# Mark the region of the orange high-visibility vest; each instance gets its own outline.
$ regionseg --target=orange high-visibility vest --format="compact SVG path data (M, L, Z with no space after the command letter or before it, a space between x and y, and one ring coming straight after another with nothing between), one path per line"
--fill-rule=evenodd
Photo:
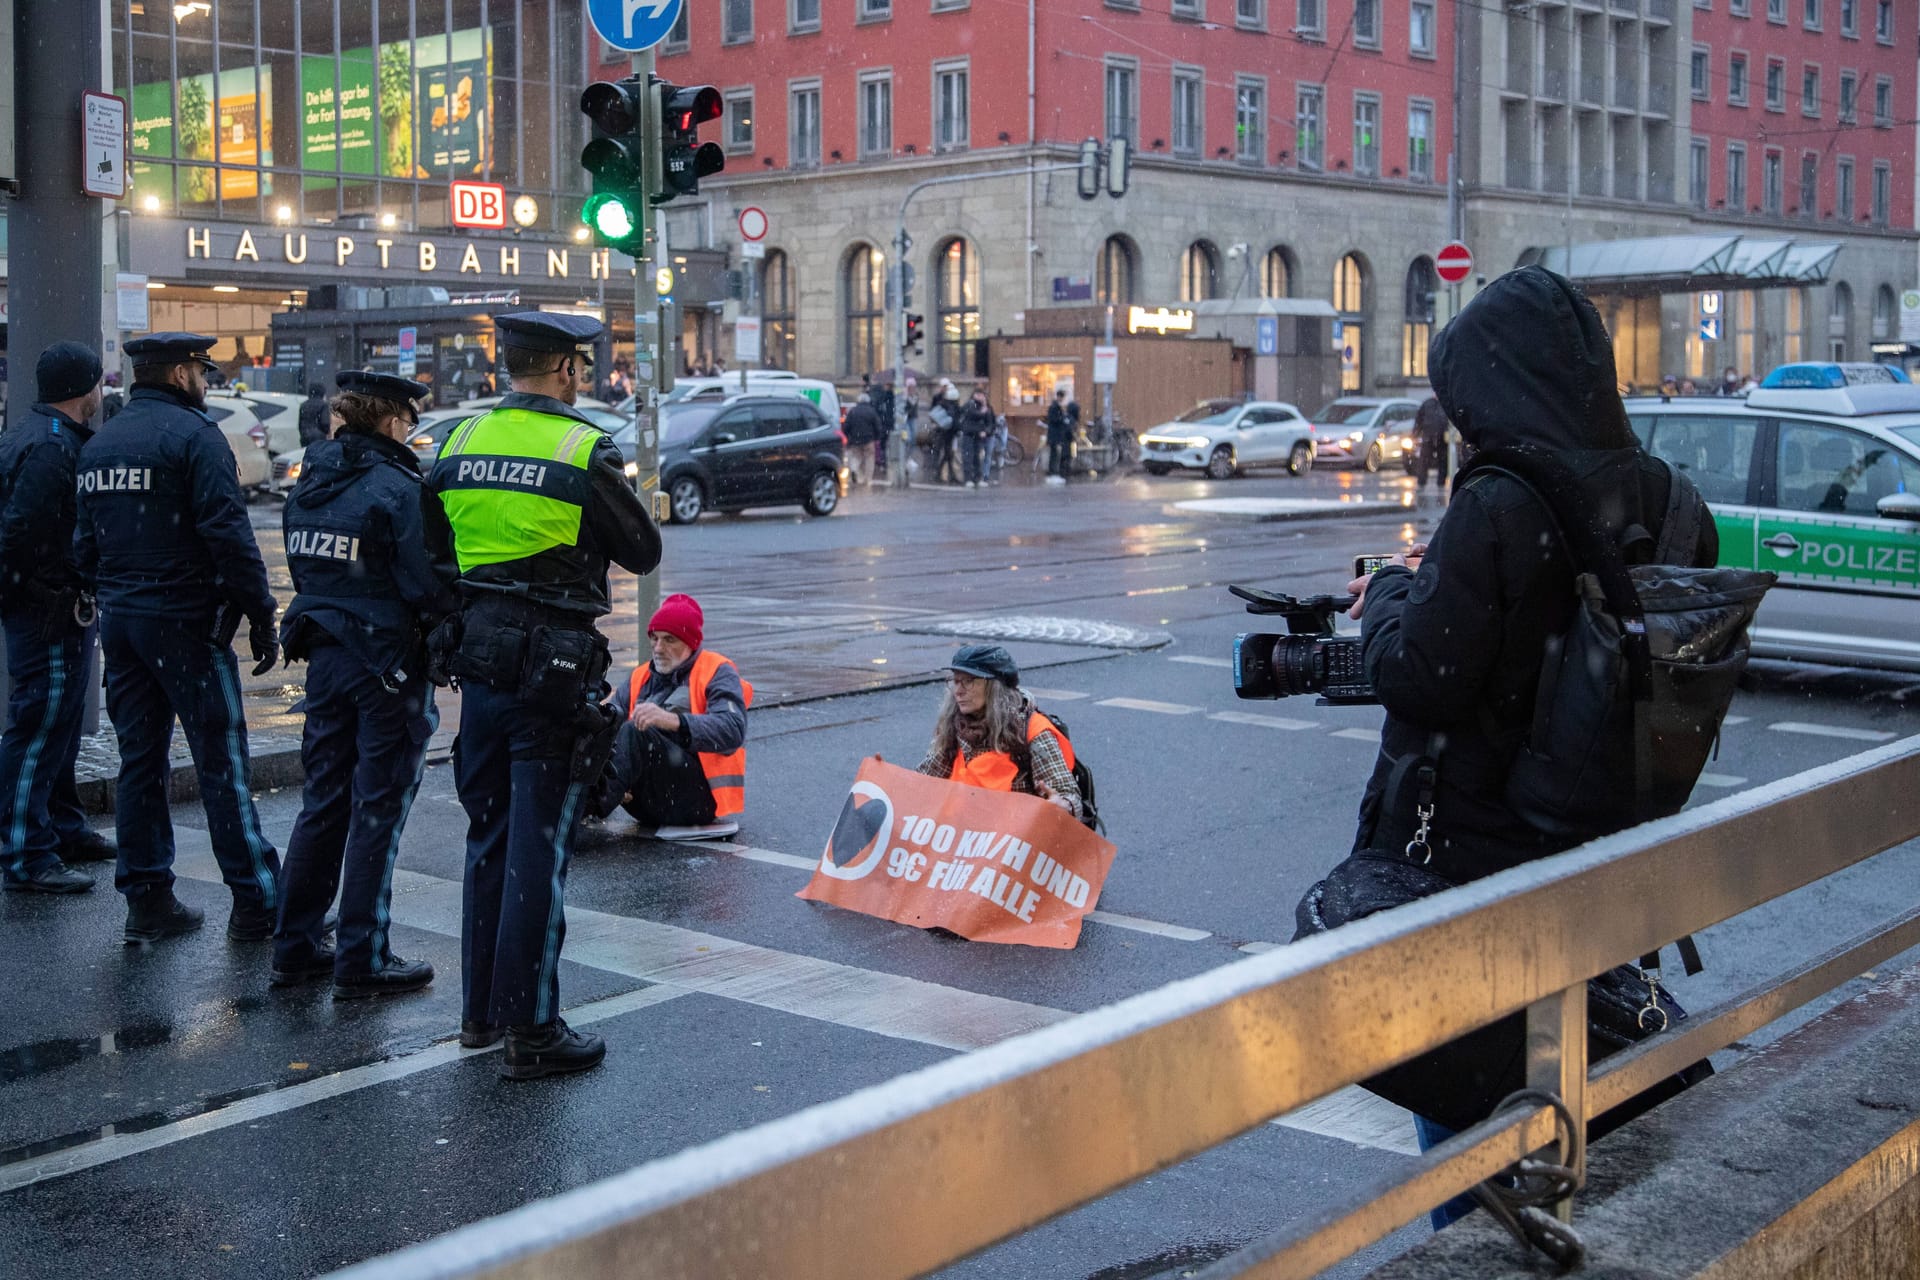
M957 751L948 779L992 790L1011 791L1019 772L1017 763L1005 752L980 752L969 761L963 751ZM1072 769L1076 761L1070 741L1045 716L1036 711L1030 714L1026 739L1030 743L1042 733L1052 732L1059 743L1067 768Z
M716 818L729 817L743 812L746 760L744 740L738 749L727 754L700 753L698 757L715 801ZM711 650L702 650L695 659L688 681L692 715L706 715L708 685L713 675L722 665L733 666L730 660ZM650 665L642 664L636 668L630 680L629 716L636 711ZM752 685L741 677L745 707L751 708L753 696Z

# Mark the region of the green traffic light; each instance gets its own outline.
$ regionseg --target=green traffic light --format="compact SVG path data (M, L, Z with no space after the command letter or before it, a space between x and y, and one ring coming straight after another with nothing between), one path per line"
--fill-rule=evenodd
M621 241L632 237L638 229L637 222L627 205L615 197L601 196L589 200L582 218L599 236L611 241Z

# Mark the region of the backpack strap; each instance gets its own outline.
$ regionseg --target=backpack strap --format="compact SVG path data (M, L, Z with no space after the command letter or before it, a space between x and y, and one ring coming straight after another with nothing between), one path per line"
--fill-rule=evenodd
M1655 563L1692 566L1698 546L1702 503L1695 500L1699 492L1685 473L1664 459L1656 459L1667 469L1670 479L1668 498L1655 554Z

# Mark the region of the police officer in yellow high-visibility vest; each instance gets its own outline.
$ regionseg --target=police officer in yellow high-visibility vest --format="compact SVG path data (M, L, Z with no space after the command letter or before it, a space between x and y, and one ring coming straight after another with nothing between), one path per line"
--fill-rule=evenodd
M586 797L612 738L598 704L606 695L607 645L592 623L610 611L608 561L640 574L656 568L661 548L658 531L625 476L621 453L608 437L571 406L591 375L590 344L603 332L600 322L583 316L533 312L499 316L495 322L513 392L450 432L429 475L426 520L429 549L457 566L462 607L456 623L436 633L433 645L437 670L459 683L462 695L455 759L457 789L469 817L463 927L463 1046L478 1047L506 1038L502 1075L519 1080L588 1069L605 1057L601 1038L570 1030L560 1016L557 974L564 932L563 887Z

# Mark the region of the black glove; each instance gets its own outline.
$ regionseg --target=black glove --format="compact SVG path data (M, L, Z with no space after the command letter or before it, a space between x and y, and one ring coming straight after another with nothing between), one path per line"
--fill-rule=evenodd
M279 647L273 619L268 616L249 620L249 643L251 654L256 664L251 671L255 677L264 675L276 665L279 659Z

